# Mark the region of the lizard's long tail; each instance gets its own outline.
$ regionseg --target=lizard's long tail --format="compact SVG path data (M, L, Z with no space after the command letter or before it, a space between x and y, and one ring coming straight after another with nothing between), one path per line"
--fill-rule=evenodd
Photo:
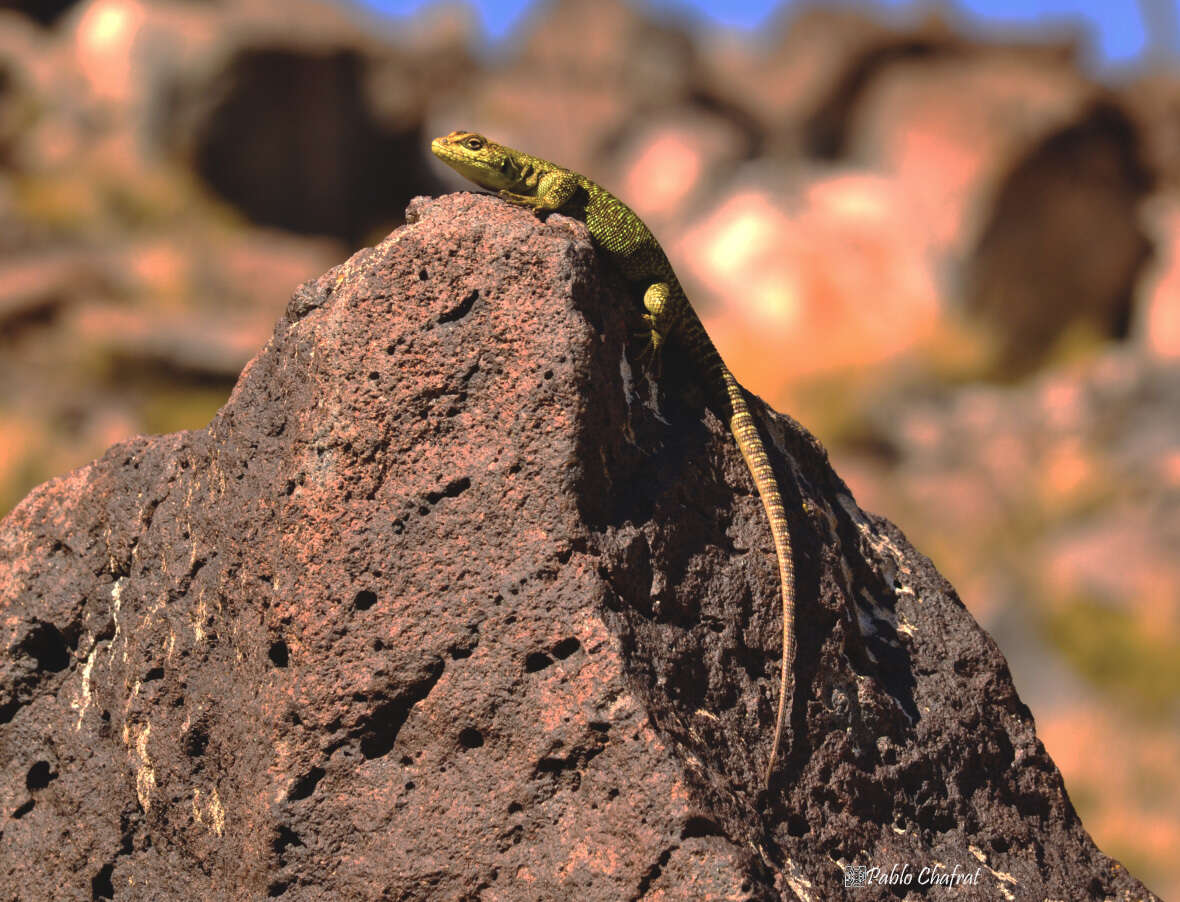
M765 449L756 427L740 385L726 367L722 364L721 375L726 387L730 411L729 425L758 489L768 519L774 542L779 569L782 601L782 658L779 697L774 738L766 773L766 782L769 783L781 742L787 709L789 675L793 664L795 651L795 577L790 534L783 501Z

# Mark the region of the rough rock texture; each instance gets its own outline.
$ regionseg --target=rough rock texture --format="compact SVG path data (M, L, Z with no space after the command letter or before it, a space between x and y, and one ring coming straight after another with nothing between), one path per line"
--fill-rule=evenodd
M630 364L637 300L597 261L582 225L556 215L544 221L492 198L456 195L411 205L408 226L297 291L271 342L244 372L232 398L206 430L128 441L91 465L35 490L0 526L0 892L4 899L607 899L1150 898L1150 893L1088 839L993 643L972 621L949 586L891 524L860 511L814 439L791 421L759 407L796 539L800 636L790 748L767 791L760 785L772 731L779 648L776 576L768 527L737 449L671 352L660 392ZM909 869L909 883L844 890L845 866ZM978 873L978 885L934 889L920 882L923 866Z

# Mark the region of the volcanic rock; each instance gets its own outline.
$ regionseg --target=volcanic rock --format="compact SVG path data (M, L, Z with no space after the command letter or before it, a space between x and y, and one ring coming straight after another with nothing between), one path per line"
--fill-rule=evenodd
M9 899L849 899L924 898L931 874L965 874L973 881L932 893L958 899L1151 899L1151 894L1088 838L992 640L973 622L949 585L891 523L860 510L816 441L795 422L752 402L784 494L795 544L799 638L787 750L764 786L774 720L780 649L777 573L769 530L751 479L725 426L704 407L693 367L670 348L658 386L637 364L638 297L597 259L584 225L556 214L545 220L489 197L456 195L411 204L407 225L297 291L269 343L245 369L231 398L206 429L126 441L89 466L37 488L0 525L0 898Z

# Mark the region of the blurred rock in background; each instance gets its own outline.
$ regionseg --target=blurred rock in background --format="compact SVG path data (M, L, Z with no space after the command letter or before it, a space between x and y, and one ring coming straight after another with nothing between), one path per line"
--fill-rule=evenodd
M130 434L200 427L226 398L242 365L262 346L294 287L397 226L412 195L468 188L429 159L429 138L465 126L580 170L619 192L653 226L739 379L818 433L861 502L904 525L1000 642L1085 823L1099 844L1165 897L1180 895L1180 792L1172 774L1180 749L1180 271L1180 72L1165 54L1151 67L1102 81L1088 70L1082 33L981 36L937 13L902 19L868 7L790 6L755 35L721 32L616 0L557 0L538 7L501 46L488 48L471 9L444 4L397 22L324 0L245 0L229 3L90 0L0 4L0 381L0 514L37 483L81 464Z

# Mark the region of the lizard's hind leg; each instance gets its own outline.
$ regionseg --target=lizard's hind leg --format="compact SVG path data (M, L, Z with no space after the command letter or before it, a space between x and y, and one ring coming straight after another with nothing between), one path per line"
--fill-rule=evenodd
M644 295L643 302L646 313L642 316L647 326L647 344L643 354L650 359L653 372L658 376L660 367L660 352L674 324L674 310L670 285L664 281L650 284Z

